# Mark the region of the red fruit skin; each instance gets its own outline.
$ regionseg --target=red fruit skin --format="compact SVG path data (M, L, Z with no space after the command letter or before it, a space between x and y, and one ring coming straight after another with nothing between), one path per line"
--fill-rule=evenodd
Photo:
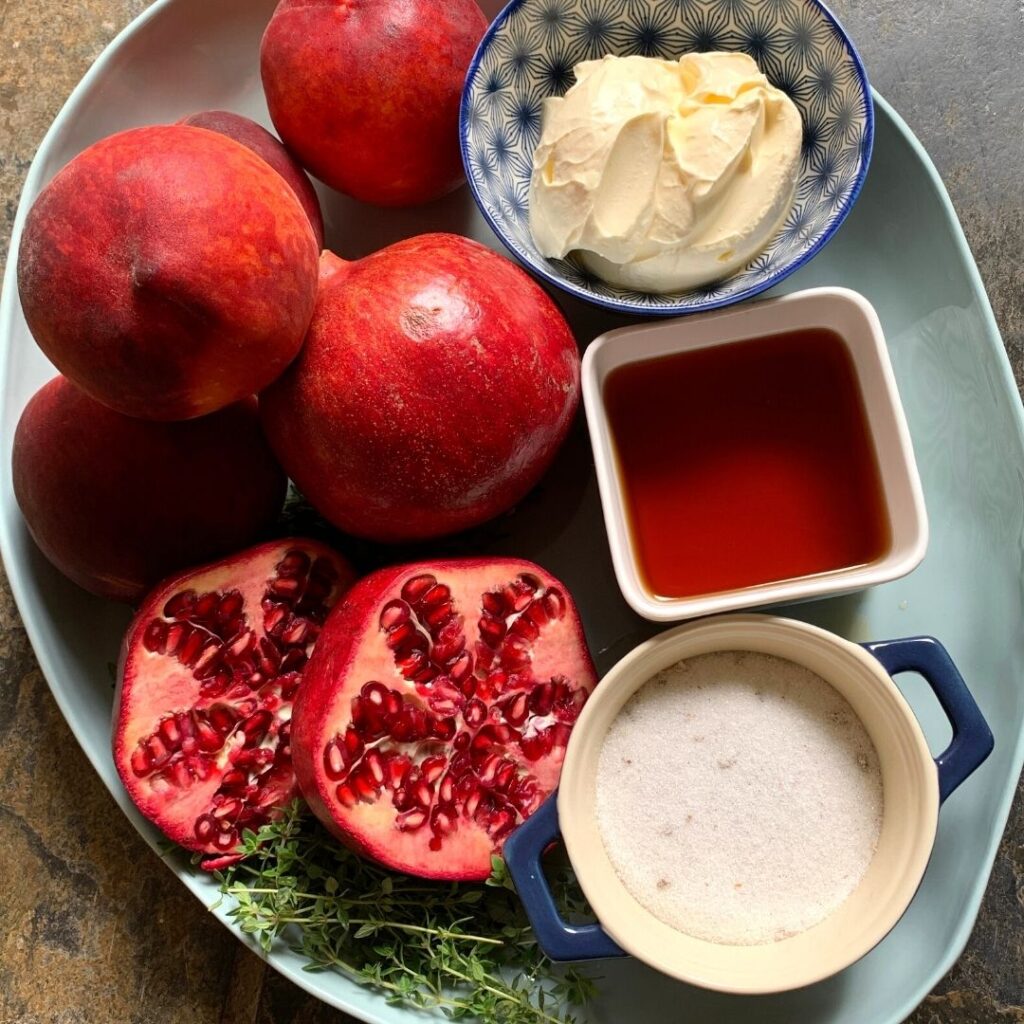
M38 196L27 218L18 259L18 285L26 320L38 344L56 367L95 399L124 414L158 420L186 419L209 413L259 391L279 375L298 352L315 302L318 248L310 222L291 187L259 157L235 141L209 131L181 125L135 128L102 140L75 157Z
M473 0L281 0L263 37L261 56L262 79L271 117L281 139L311 173L332 187L362 201L384 206L401 206L427 202L452 190L464 180L458 141L459 108L464 77L488 22Z
M169 656L155 654L145 646L146 630L155 621L165 621L166 602L187 589L201 594L234 589L243 597L247 626L265 639L263 607L267 580L275 576L275 567L289 550L299 548L312 558L323 558L332 564L337 578L323 602L329 609L355 580L355 572L341 556L324 545L306 539L290 538L272 541L167 579L150 592L127 630L121 647L114 703L112 750L114 761L125 788L140 812L174 842L188 849L206 854L201 866L212 871L239 860L237 853L197 839L194 828L196 818L210 809L210 799L221 784L226 770L238 767L239 737L230 737L221 750L212 754L210 775L178 790L158 792L151 776L139 778L131 764L142 737L153 735L158 722L169 715L227 705L235 708L249 700L272 712L276 718L261 746L272 748L276 756L270 773L259 780L259 816L265 821L299 795L290 758L288 738L282 734L283 722L288 721L291 698L284 697L281 688L284 675L256 690L245 685L246 673L233 672L236 687L217 697L203 697L200 681L193 677L193 670ZM289 674L291 683L301 691L301 670ZM256 828L261 823L258 819L246 827ZM313 647L315 635L304 648Z
M462 530L494 517L519 501L540 479L568 432L579 401L579 353L570 329L554 303L522 270L490 250L458 235L433 234L407 239L357 262L344 264L328 252L322 257L323 281L306 343L296 363L260 397L267 436L287 472L320 513L348 533L387 542L428 538Z
M308 216L315 235L318 246L322 249L324 245L324 223L319 199L309 178L302 168L278 139L255 121L232 112L217 110L197 113L183 119L177 123L214 131L233 139L258 155L281 175L294 191Z
M498 852L478 829L466 839L467 823L463 821L456 836L461 842L447 844L436 854L427 854L429 861L402 845L397 829L370 825L340 807L322 767L325 744L351 719L350 704L364 682L374 679L401 690L412 689L399 673L379 627L380 608L399 591L403 580L427 571L456 589L458 576L473 577L472 593L478 593L481 574L487 585L499 586L523 571L561 588L568 608L561 626L570 639L557 664L589 694L598 681L575 605L559 581L530 561L511 558L442 560L384 568L362 578L348 591L329 616L305 672L304 681L293 708L291 737L293 765L301 794L325 827L350 848L380 863L406 873L439 880L480 881L491 875L491 852ZM564 750L537 768L542 791L538 803L557 785ZM456 602L457 610L464 615L467 637L475 634L475 611L465 602ZM375 805L388 821L395 813L383 798ZM550 666L546 657L536 666L545 677ZM356 813L368 805L356 804Z
M288 483L262 434L253 397L200 419L177 423L157 423L123 416L94 401L61 376L43 386L28 403L17 426L13 444L13 482L15 495L34 540L49 560L76 583L100 597L133 602L165 575L246 545L272 525L281 508Z

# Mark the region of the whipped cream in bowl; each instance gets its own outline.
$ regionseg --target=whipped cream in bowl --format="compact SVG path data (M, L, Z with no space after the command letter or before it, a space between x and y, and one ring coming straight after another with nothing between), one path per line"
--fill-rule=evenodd
M529 227L542 256L560 259L574 253L589 271L614 286L641 292L674 293L709 284L735 273L766 247L791 209L799 170L803 128L799 110L783 91L771 85L752 58L741 52L689 53L674 61L636 56L608 57L575 65L576 82L563 97L549 97L543 104L541 138L534 152L529 198Z

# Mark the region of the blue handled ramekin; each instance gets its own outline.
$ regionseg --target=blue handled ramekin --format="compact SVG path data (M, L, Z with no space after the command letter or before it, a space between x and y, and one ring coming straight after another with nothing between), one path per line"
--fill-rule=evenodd
M559 790L505 843L505 858L542 948L554 960L580 960L631 954L678 980L723 992L761 994L790 990L819 981L847 967L872 949L897 923L918 889L934 845L939 805L986 760L993 746L992 733L949 655L934 638L921 637L858 645L806 623L765 615L729 615L683 625L646 642L618 663L597 687L580 716L569 743ZM791 660L818 674L843 695L862 721L879 754L884 794L883 820L877 849L861 884L837 910L814 927L781 941L759 945L724 945L689 936L666 925L637 902L620 881L605 850L597 824L595 786L599 754L609 725L629 698L649 677L682 659L717 651L755 651ZM541 853L561 834L581 887L600 924L569 925L559 916L540 867ZM953 739L940 756L933 760L916 717L890 676L906 671L919 672L933 689L953 728Z

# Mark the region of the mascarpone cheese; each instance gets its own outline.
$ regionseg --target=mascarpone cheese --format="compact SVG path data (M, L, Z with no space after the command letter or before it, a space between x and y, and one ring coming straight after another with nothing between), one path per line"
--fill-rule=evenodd
M530 228L543 255L557 259L577 251L586 268L611 284L637 291L676 292L712 282L735 272L766 246L791 207L799 163L803 127L798 109L785 93L771 85L748 55L730 52L690 53L675 61L633 56L580 62L574 69L577 81L564 96L544 100L541 138L534 155L530 197Z

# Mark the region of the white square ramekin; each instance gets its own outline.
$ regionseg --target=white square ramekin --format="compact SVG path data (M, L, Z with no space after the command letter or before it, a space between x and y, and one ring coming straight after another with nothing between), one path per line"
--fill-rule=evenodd
M673 621L727 611L806 600L855 591L899 578L913 570L923 559L927 545L928 527L923 494L908 430L878 316L868 300L854 291L841 288L815 288L718 312L612 331L597 338L586 350L582 364L583 395L605 521L615 573L626 602L639 614L652 621ZM891 545L886 555L872 563L749 587L677 599L658 597L644 586L632 540L621 476L603 400L606 376L619 367L664 356L809 328L829 328L844 340L851 356L880 473L884 505L891 531Z

